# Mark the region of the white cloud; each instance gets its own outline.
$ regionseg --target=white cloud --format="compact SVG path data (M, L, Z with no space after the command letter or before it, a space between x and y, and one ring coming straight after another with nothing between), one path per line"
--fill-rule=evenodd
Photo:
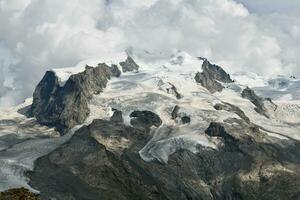
M289 73L296 72L296 67L300 62L296 55L299 50L294 42L294 38L299 38L299 26L290 22L288 27L283 24L278 26L274 23L275 17L269 18L250 14L243 5L230 0L147 0L143 1L133 0L67 0L63 1L59 0L0 0L0 41L4 44L0 47L11 54L9 70L1 71L0 84L6 80L14 78L13 87L15 88L14 97L18 102L26 97L30 96L36 84L47 69L55 67L71 66L84 59L91 57L104 57L113 52L123 51L129 47L143 49L156 53L160 52L169 53L175 48L183 50L195 56L205 56L213 61L223 65L225 69L231 72L243 70L252 71L265 75L287 72L285 66L289 66ZM272 21L272 25L266 27L263 23L269 23L268 19ZM285 34L284 28L290 29L290 34ZM291 34L292 38L285 42ZM294 48L289 51L289 45ZM282 23L286 20L281 17ZM1 69L5 67L0 64Z

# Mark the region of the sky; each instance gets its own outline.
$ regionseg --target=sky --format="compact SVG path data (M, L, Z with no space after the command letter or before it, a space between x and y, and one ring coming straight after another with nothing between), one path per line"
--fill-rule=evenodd
M0 0L0 106L6 106L20 103L26 98L31 96L36 85L47 69L72 66L81 61L93 57L103 57L129 49L138 50L146 50L152 53L167 55L175 49L185 51L194 56L203 56L220 65L229 72L247 71L270 77L280 74L288 76L292 75L300 77L300 20L300 1L292 0L162 0L63 0Z

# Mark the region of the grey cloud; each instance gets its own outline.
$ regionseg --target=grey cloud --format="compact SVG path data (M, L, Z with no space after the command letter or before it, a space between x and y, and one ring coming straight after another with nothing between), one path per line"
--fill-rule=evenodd
M282 13L286 15L290 13L298 13L300 9L300 1L294 0L235 0L240 3L241 3L247 7L250 11L250 12L262 14L278 13Z

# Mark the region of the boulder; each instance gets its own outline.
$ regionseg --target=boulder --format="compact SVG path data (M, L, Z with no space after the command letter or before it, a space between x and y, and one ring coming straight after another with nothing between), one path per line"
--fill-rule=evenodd
M118 123L124 123L124 120L122 115L122 111L121 111L114 109L113 110L114 112L110 119L110 121L112 121Z
M133 111L130 115L131 119L132 118L130 122L132 126L141 128L145 129L149 129L152 125L153 126L159 127L162 123L162 121L158 115L150 111Z
M191 122L191 118L188 116L183 116L181 119L182 123L185 124L186 124Z

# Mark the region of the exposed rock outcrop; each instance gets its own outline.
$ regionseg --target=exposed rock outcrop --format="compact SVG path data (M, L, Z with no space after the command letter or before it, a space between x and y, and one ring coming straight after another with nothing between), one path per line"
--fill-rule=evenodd
M159 127L162 123L162 121L158 115L150 111L133 111L130 115L131 119L132 118L130 122L132 126L141 128L145 129L149 129L152 125L153 126Z
M58 79L54 72L50 71L47 72L41 81L37 86L33 95L33 103L30 110L30 115L36 117L41 124L55 127L62 133L78 124L80 124L84 122L89 113L88 103L92 96L93 95L102 92L111 76L111 68L105 64L99 64L96 68L86 67L86 70L77 74L71 75L63 87L59 85Z
M173 84L169 82L168 83L171 87L172 88L167 88L167 92L169 93L173 93L177 99L181 99L182 97L182 96L178 91L174 84Z
M272 100L271 98L265 98L265 101L268 101L271 105L273 109L273 111L276 111L278 107Z
M171 115L172 119L175 120L178 116L180 108L177 104L173 109Z
M212 64L206 59L205 58L202 67L203 72L198 72L195 77L196 82L200 83L205 88L212 93L223 91L221 90L225 87L220 83L232 83L233 81L230 77L230 75L225 72L220 66Z
M111 76L116 77L120 77L121 76L121 72L117 65L113 64L112 64L110 68L110 72Z
M138 72L140 66L129 56L128 56L126 60L126 61L118 63L121 65L122 69L122 70L124 73L127 72Z
M242 110L238 107L231 104L227 103L224 102L223 104L219 104L219 103L213 106L217 110L224 110L230 112L232 112L236 114L242 119L246 122L249 123L250 123L250 120Z
M183 124L187 124L191 122L191 118L188 116L183 116L181 119L181 120Z
M264 99L258 96L253 90L248 87L246 87L242 92L242 97L247 99L249 100L256 106L255 109L256 112L263 115L268 118L269 117L268 114L267 110L264 104Z
M146 182L147 172L138 170L129 157L124 154L121 158L110 150L110 145L114 145L123 138L126 140L145 142L142 137L144 133L142 130L129 127L119 123L100 120L95 120L90 126L84 127L77 131L70 141L49 155L38 160L35 171L30 176L32 180L31 184L36 188L42 191L41 196L42 199L56 198L57 199L89 199L93 200L104 199L165 199L164 195L160 192L160 188L156 186L150 178ZM102 141L106 141L103 138L116 140L112 143L99 143L98 137L102 138ZM135 143L137 148L141 147L139 143ZM133 159L137 159L136 154Z
M235 138L228 133L226 131L223 125L219 123L213 122L212 122L206 130L205 133L208 135L212 137L219 137L223 139L224 140L225 148L231 150L231 151L235 150L235 152L238 148L237 142Z
M113 110L114 112L110 119L110 121L112 121L118 123L123 123L124 121L122 114L122 111L121 111L114 109Z

